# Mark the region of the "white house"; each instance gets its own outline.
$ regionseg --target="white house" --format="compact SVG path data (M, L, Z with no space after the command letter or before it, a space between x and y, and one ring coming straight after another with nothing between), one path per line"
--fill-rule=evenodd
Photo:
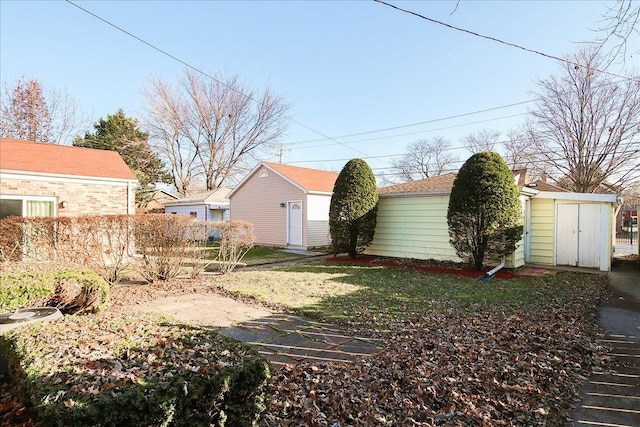
M229 187L220 187L219 189L200 193L184 198L174 200L170 200L164 203L164 212L167 214L177 214L189 216L195 219L203 221L222 221L230 219L230 203L227 196L231 190Z

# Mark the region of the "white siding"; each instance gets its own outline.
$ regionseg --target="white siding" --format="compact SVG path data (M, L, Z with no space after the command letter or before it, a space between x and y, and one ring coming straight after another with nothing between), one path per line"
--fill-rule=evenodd
M307 195L307 247L327 246L330 244L329 221L328 222L331 196L327 195Z
M206 219L211 220L207 212L208 208L202 204L195 204L193 205L169 206L165 206L165 213L170 214L176 214L181 215L190 216L191 212L196 212L196 219L204 221Z

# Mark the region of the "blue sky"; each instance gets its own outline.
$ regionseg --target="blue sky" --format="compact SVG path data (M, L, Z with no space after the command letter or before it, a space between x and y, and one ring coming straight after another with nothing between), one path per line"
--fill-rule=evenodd
M292 121L282 144L288 148L283 157L284 162L302 166L338 170L352 157L365 158L378 174L413 141L440 135L457 147L465 134L485 128L507 131L522 122L530 103L457 118L352 137L340 136L424 122L532 100L536 78L544 78L559 69L555 61L427 22L371 1L327 2L297 1L77 1L79 5L198 68L213 73L224 71L240 74L253 88L260 89L268 85L292 105L290 112L295 121L340 141L328 140ZM4 83L25 76L39 80L46 87L68 91L90 115L93 121L122 108L128 116L140 118L145 114L142 92L152 74L171 81L183 73L184 66L63 1L0 1L0 77ZM575 51L597 35L589 29L597 27L601 16L614 1L461 1L456 9L456 1L420 2L393 2L398 5L451 24L558 56ZM276 150L265 155L265 160L277 160ZM461 148L458 153L462 161L470 154ZM637 57L627 61L626 68L638 64Z

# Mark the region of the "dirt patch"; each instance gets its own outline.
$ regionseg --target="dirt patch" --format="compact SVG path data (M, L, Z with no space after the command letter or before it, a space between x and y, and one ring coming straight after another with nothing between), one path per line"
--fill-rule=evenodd
M361 264L370 264L399 267L445 274L450 274L470 278L478 278L483 276L491 268L487 268L482 271L477 271L462 264L451 262L445 262L433 260L402 259L396 258L383 258L367 255L360 255L354 259L347 257L334 257L325 259L328 262L339 262ZM508 269L502 269L496 273L495 278L502 280L508 280L520 277L519 275Z
M257 303L252 304L219 294L219 289L210 282L210 278L203 277L196 279L176 279L155 284L145 284L141 282L130 282L114 285L111 291L111 301L110 310L128 310L158 312L166 314L182 322L203 326L226 327L252 320L272 315L274 311Z

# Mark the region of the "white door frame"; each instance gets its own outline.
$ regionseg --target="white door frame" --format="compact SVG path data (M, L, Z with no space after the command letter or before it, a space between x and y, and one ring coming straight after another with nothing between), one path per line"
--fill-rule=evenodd
M298 246L302 246L303 240L303 206L301 200L297 200L293 201L287 201L287 245ZM300 215L298 224L294 224L295 218L293 220L291 213L293 204L298 204L300 207ZM295 225L299 226L298 227L299 233L295 233L296 231Z

